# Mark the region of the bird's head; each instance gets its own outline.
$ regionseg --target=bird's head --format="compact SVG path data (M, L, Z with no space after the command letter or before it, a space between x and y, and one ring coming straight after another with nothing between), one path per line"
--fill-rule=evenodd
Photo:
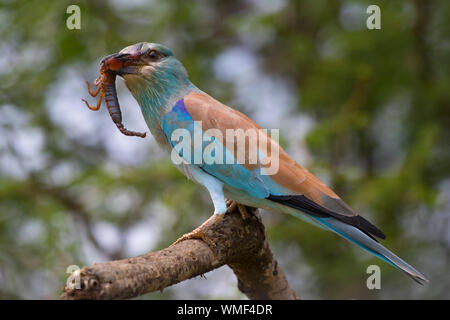
M118 53L108 56L102 61L107 69L114 72L123 78L127 87L141 105L148 103L153 99L158 98L160 101L164 96L168 97L189 87L190 83L187 73L180 61L178 61L170 49L160 44L152 43L142 42L127 47L123 49Z

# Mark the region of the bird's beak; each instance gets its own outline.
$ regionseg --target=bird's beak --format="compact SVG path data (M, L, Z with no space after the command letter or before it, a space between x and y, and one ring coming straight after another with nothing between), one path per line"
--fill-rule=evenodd
M138 70L138 62L140 59L140 55L136 54L124 53L116 53L106 57L101 61L102 67L117 74L117 75L122 76L128 74L136 74Z

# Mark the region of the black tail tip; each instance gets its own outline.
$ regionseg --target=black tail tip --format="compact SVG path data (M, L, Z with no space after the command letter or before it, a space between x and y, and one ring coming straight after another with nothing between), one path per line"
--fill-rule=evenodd
M415 282L423 286L429 283L429 281L424 275L420 274L421 275L416 275L408 274Z

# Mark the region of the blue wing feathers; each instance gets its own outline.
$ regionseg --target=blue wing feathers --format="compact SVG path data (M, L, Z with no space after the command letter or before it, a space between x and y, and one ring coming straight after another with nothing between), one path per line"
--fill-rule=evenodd
M229 185L237 189L243 190L252 196L262 199L266 198L271 194L288 195L287 190L277 184L267 175L261 175L259 167L253 170L247 169L243 166L237 163L229 164L224 164L216 163L208 164L203 162L196 165L202 168L201 169L217 178L224 183ZM194 128L200 129L186 109L182 98L175 105L172 110L165 114L162 120L162 129L172 147L175 147L178 141L171 141L172 134L175 130L180 128L188 130L193 138L194 134ZM222 144L221 146L224 157L234 157ZM195 164L193 151L189 160L185 155L179 155L191 164ZM221 143L217 141L203 141L202 150L210 143Z

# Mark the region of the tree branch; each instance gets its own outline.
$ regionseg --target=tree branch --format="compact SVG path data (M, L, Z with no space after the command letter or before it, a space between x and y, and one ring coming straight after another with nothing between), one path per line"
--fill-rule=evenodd
M186 240L162 250L129 259L97 263L81 269L80 273L81 289L75 289L65 286L61 299L125 299L165 288L176 283L201 275L227 264L234 272L238 280L238 288L251 299L295 299L299 298L288 283L283 272L274 258L266 238L265 229L260 216L256 209L247 207L247 211L253 213L244 220L235 205L235 209L226 214L224 218L206 231L207 236L217 244L217 249L214 253L207 244L200 240Z

